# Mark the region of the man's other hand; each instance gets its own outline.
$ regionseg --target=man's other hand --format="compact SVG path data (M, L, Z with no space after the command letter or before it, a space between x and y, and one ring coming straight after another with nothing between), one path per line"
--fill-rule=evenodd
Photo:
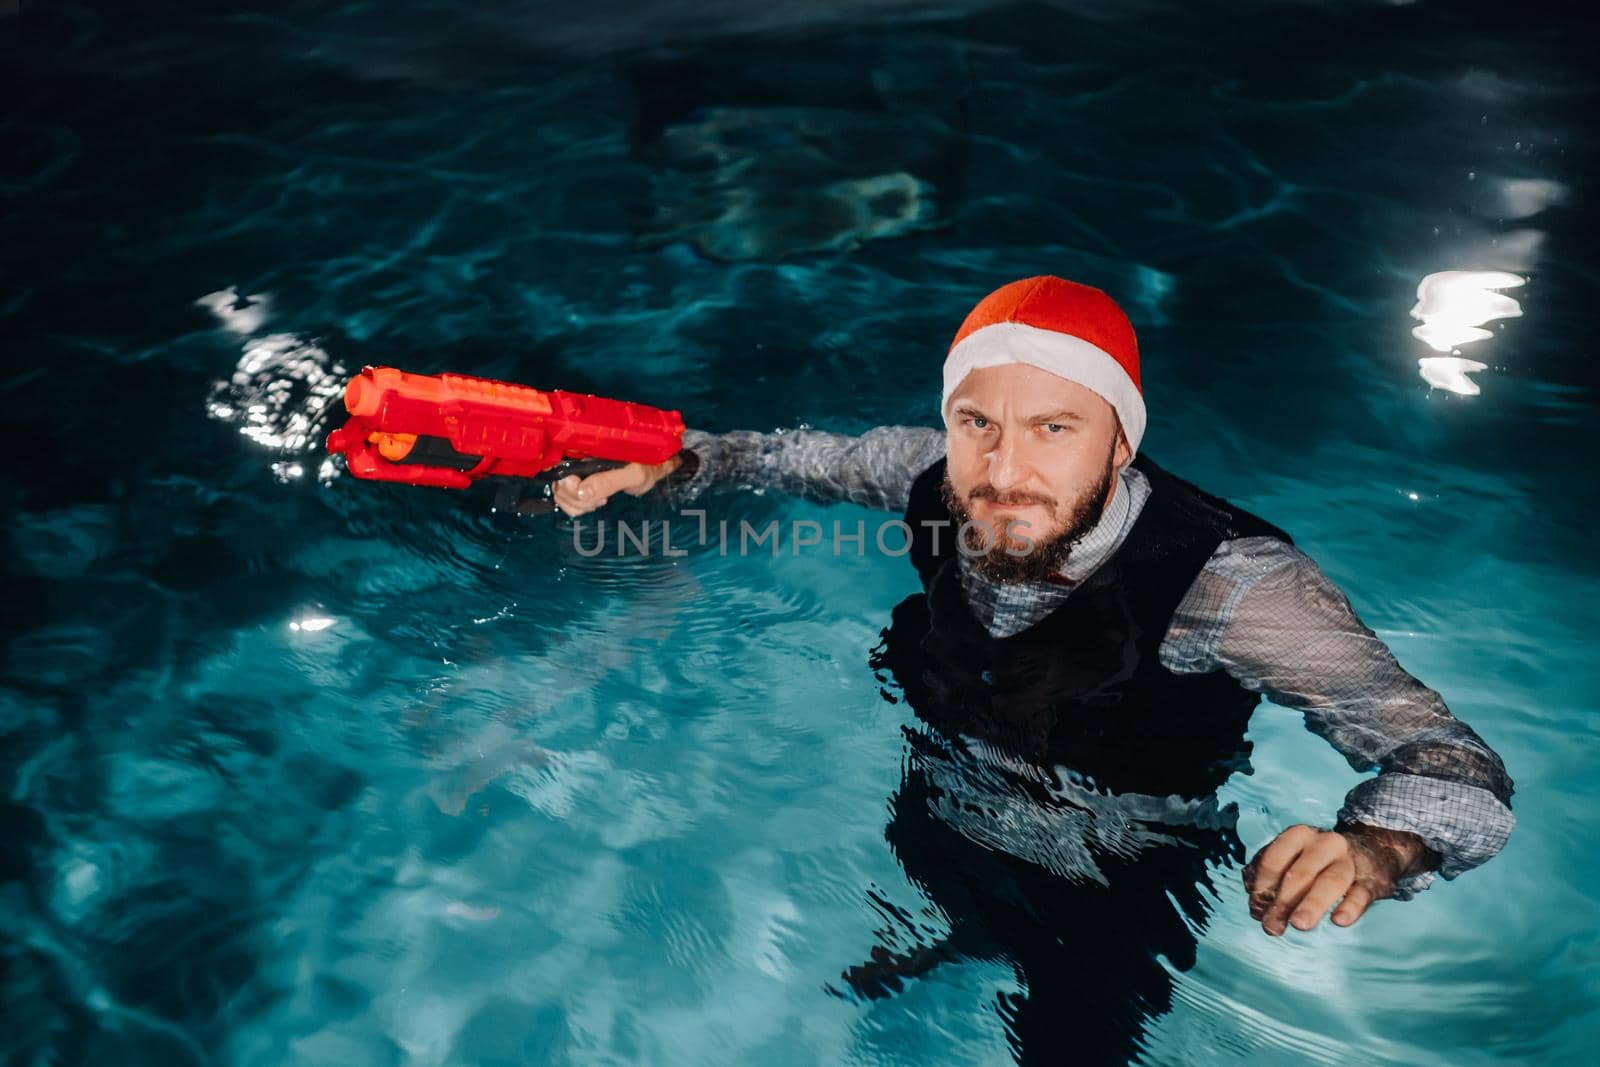
M1437 867L1440 857L1415 834L1356 824L1329 831L1302 824L1289 827L1258 853L1242 871L1251 913L1269 935L1281 936L1289 924L1302 931L1311 930L1336 903L1331 921L1340 927L1354 924L1374 901L1392 896L1399 880Z
M622 467L593 474L585 478L570 476L556 482L553 487L553 497L557 506L569 516L576 517L590 512L605 505L611 496L620 491L637 497L649 491L661 480L674 472L683 461L680 453L659 464L629 463Z

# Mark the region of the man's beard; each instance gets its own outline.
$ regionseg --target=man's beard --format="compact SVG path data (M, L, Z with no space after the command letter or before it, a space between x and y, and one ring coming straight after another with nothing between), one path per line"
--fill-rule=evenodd
M1113 491L1115 445L1099 478L1064 508L1053 498L1034 493L1000 493L985 482L968 493L968 500L983 499L1001 505L1040 504L1049 510L1058 532L1044 538L1033 536L1030 528L1018 526L1013 537L1004 523L992 531L984 521L973 521L965 501L959 500L947 470L941 486L942 501L956 521L958 531L965 527L966 552L975 570L988 580L1005 584L1044 581L1064 567L1074 546L1094 527Z

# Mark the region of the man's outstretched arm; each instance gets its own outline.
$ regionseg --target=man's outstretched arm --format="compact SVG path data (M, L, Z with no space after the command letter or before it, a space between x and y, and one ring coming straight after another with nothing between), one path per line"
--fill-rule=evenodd
M855 436L812 430L791 430L768 433L742 431L714 434L693 430L685 432L682 452L667 463L652 467L636 464L583 479L567 479L556 486L556 503L570 515L582 514L603 505L612 494L620 491L638 495L657 487L675 505L687 504L712 485L775 490L824 502L847 501L879 509L904 510L913 480L945 453L945 431L929 427L885 426Z
M1345 596L1306 554L1274 538L1245 538L1221 545L1180 606L1163 648L1163 659L1175 670L1225 669L1243 685L1305 715L1307 726L1332 744L1356 770L1381 772L1349 791L1332 832L1299 825L1284 832L1252 861L1244 875L1252 890L1252 911L1270 933L1281 933L1288 923L1307 930L1341 897L1333 920L1343 926L1355 921L1374 898L1408 899L1432 883L1436 871L1449 879L1488 860L1502 848L1515 822L1509 806L1514 787L1499 756L1465 723L1451 715L1439 694L1403 670L1385 644L1359 620Z

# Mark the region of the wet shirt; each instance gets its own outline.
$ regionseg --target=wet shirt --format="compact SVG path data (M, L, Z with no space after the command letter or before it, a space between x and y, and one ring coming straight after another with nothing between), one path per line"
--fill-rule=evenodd
M1357 771L1380 771L1348 792L1337 819L1416 833L1444 858L1438 873L1449 879L1488 860L1503 847L1515 822L1509 803L1514 787L1500 759L1470 727L1452 715L1439 694L1405 671L1382 641L1359 620L1344 594L1303 551L1275 537L1247 537L1221 542L1179 603L1158 651L1162 666L1180 674L1224 670L1244 688L1303 714L1308 728L1329 742ZM670 499L684 503L714 484L773 489L825 502L845 500L873 508L904 511L914 479L945 454L945 433L932 427L878 427L856 437L818 431L686 433L683 446L693 457L665 487ZM1076 545L1056 581L999 585L980 576L965 556L960 559L962 586L974 614L996 638L1018 633L1049 615L1120 546L1151 493L1148 480L1136 468L1125 467L1100 521ZM1402 881L1396 895L1402 900L1431 885L1437 875L1427 872Z

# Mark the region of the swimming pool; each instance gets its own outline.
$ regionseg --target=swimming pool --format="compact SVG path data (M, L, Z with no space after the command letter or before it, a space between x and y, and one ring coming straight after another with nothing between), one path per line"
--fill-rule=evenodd
M1580 1063L1597 1038L1596 749L1592 524L1600 505L1586 458L1597 398L1581 330L1597 265L1588 242L1592 31L1554 13L1409 5L948 6L931 16L888 2L759 15L740 6L617 8L391 4L52 4L0 19L22 77L5 121L4 466L3 893L2 1049L16 1063L952 1063L1010 1061L999 998L1020 992L1011 968L990 960L942 967L881 1002L840 999L825 988L899 927L940 928L883 837L912 715L884 697L868 659L914 571L871 550L742 556L675 540L688 555L580 553L569 521L492 514L481 497L359 484L324 463L319 444L344 375L365 363L471 373L673 406L704 430L932 424L944 346L971 302L1004 279L1050 271L1113 291L1138 326L1151 419L1144 448L1172 470L1292 531L1401 659L1501 754L1516 784L1517 831L1497 859L1408 903L1380 903L1356 927L1269 939L1249 920L1236 868L1223 868L1193 968L1175 973L1172 1009L1147 1022L1145 1063ZM1292 821L1326 824L1357 775L1289 710L1263 705L1252 720L1253 770L1223 788L1252 852ZM1510 273L1515 307L1473 341L1418 286L1448 270ZM713 520L875 522L867 510L727 491L703 502Z

